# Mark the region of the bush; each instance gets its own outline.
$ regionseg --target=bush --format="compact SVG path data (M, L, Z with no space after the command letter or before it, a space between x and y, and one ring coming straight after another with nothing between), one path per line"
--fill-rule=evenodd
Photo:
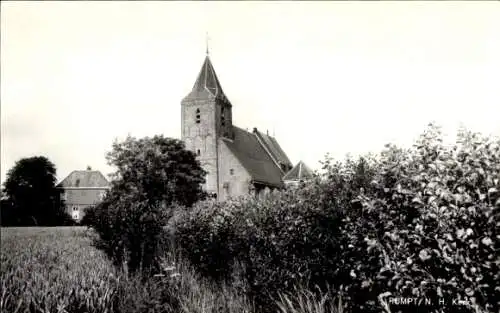
M433 299L436 304L438 297L449 303L444 309L450 312L458 309L449 304L454 298L468 301L480 312L498 311L500 303L500 272L499 241L500 217L499 213L500 141L481 137L477 134L464 131L458 134L458 143L453 147L444 147L438 127L431 126L411 151L404 151L391 146L382 154L379 168L370 193L361 197L363 205L363 216L354 216L353 222L345 225L344 232L351 235L346 242L353 248L350 260L355 266L356 281L352 286L361 299L368 292L379 294ZM365 255L363 262L355 254Z
M113 191L103 202L90 211L91 225L98 235L95 242L96 247L104 251L117 267L123 268L128 272L134 273L140 271L147 275L153 270L156 270L155 258L159 253L163 253L163 247L165 247L166 233L163 228L167 220L165 216L166 208L159 205L150 204L146 201L138 201L129 196Z
M83 222L91 226L99 236L95 246L105 251L117 266L124 267L134 274L139 271L148 276L151 271L157 269L158 265L156 261L157 256L162 254L168 240L164 227L172 212L171 207L178 205L190 206L205 195L200 186L204 181L205 172L192 152L184 149L184 145L181 141L160 136L138 139L129 136L123 143L114 142L112 151L107 154L108 162L118 169L114 174L111 189L103 201L93 209L88 210L87 215Z
M248 292L257 302L260 311L276 311L271 300L279 292L291 292L296 284L303 284L309 288L330 286L332 292L342 296L349 311L378 312L387 306L387 296L430 298L436 305L438 297L448 302L457 299L470 301L471 306L461 308L471 311L473 307L479 312L498 311L500 303L499 238L500 220L499 213L500 142L465 131L460 132L455 147L443 146L438 127L430 126L413 148L404 150L389 144L380 155L334 163L329 157L324 163L325 174L301 189L286 191L263 200L247 198L221 203L205 202L176 222L176 240L185 256L203 273L219 280L227 280L235 264L242 264L244 278L248 284ZM446 312L455 312L457 308L449 304L441 308ZM394 311L409 311L412 307L393 307Z
M230 282L235 264L241 264L247 294L254 299L260 312L277 311L275 299L280 291L293 291L296 284L300 283L310 287L317 285L325 287L329 281L324 278L334 276L336 258L330 257L336 253L338 245L338 237L339 215L335 208L325 207L332 199L323 193L322 184L318 180L304 189L280 193L261 200L249 198L223 203L206 202L198 205L192 212L186 214L176 225L176 240L183 254L202 273L220 282Z

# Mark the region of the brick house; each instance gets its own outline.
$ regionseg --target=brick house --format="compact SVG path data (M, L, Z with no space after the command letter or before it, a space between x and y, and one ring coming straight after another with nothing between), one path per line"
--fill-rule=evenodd
M65 202L67 212L72 216L75 221L80 221L83 217L85 213L85 208L96 205L98 203L102 200L105 194L110 188L110 184L103 174L99 171L95 171L88 167L87 170L76 170L71 173L57 185L61 192L61 197Z
M187 148L196 154L203 168L208 172L204 190L210 193L218 200L222 201L232 197L248 194L259 194L263 191L268 191L285 187L283 177L292 169L293 165L275 138L254 128L251 132L233 125L232 120L233 114L232 110L233 106L223 91L210 59L208 52L198 76L192 89L181 102L181 137Z

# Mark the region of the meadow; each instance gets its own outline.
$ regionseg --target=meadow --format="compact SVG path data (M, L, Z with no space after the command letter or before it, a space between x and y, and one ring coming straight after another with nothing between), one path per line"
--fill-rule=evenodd
M146 280L128 275L114 267L104 254L92 246L93 233L85 227L15 227L1 229L1 248L0 271L1 290L0 299L0 312L97 312L188 312L192 313L228 312L253 312L253 306L244 295L236 293L234 289L227 286L215 286L209 281L198 276L189 266L170 255L163 257L163 271ZM297 310L289 295L282 295L278 304L283 312L326 312L325 307L311 294L304 292L299 296L302 306L309 306L309 310Z
M1 228L1 275L2 289L0 301L0 312L109 312L119 278L117 272L102 253L91 246L91 240L84 227L57 227L51 228L32 227L28 228Z

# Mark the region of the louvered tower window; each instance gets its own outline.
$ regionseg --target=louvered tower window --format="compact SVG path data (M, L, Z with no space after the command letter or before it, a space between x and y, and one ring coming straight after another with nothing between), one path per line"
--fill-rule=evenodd
M197 109L196 112L196 117L195 115L196 121L196 123L199 124L200 122L201 117L200 110L201 109Z

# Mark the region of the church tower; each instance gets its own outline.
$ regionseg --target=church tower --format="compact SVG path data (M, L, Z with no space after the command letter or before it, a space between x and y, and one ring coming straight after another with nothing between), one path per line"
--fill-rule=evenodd
M234 133L232 121L232 106L222 89L208 54L208 52L191 92L181 102L182 112L181 116L182 140L186 143L186 148L194 152L197 156L203 168L208 172L204 189L209 193L219 196L220 192L219 153L219 142L221 138L234 139Z

